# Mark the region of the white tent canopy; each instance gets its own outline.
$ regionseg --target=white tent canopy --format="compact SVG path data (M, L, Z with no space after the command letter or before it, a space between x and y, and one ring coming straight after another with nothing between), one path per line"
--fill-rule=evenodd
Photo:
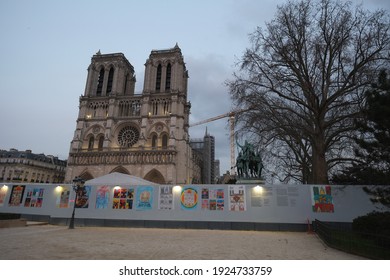
M143 179L132 175L129 175L116 172L114 172L109 174L89 180L85 182L85 185L108 185L112 186L117 185L156 185L158 184Z

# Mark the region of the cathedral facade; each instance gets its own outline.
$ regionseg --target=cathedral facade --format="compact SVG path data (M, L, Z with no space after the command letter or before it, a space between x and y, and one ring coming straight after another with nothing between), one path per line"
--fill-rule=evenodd
M88 68L88 73L84 95L79 98L79 113L73 139L71 143L65 182L71 182L74 177L79 176L85 179L96 178L114 172L118 172L132 175L161 184L187 184L199 180L200 168L193 157L191 148L189 144L189 117L191 105L187 98L187 88L188 75L181 50L177 44L174 48L162 50L153 50L145 64L145 76L142 94L135 94L135 75L134 68L122 53L104 54L98 53L94 55Z

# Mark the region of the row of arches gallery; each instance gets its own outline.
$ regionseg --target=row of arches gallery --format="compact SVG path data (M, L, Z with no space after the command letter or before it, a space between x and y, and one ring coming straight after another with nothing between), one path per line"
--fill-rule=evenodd
M130 148L134 146L140 139L140 133L138 128L132 125L127 125L118 130L116 137L117 145L118 148ZM153 131L149 135L146 140L146 144L144 148L151 150L155 150L168 149L168 145L169 137L168 133L164 131L162 132ZM86 139L84 139L84 143L83 147L89 151L104 151L104 143L105 137L103 133L100 133L96 135L92 132L88 133ZM98 130L102 130L96 127L94 131Z

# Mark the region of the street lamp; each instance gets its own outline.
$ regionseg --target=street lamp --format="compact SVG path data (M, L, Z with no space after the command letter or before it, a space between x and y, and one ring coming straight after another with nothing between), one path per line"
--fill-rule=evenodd
M76 204L78 197L79 192L83 193L82 192L82 191L84 188L85 181L80 177L75 177L73 181L73 185L72 187L75 192L75 197L73 209L72 215L68 229L74 229L74 220Z

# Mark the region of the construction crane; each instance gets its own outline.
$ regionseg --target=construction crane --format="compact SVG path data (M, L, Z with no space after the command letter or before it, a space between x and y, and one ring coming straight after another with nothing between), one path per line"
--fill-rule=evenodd
M215 121L224 118L229 118L230 136L230 174L232 175L236 175L235 168L235 151L234 147L235 147L234 135L235 119L235 115L242 112L248 111L250 109L240 109L242 110L233 111L220 115L207 119L188 125L191 127Z

